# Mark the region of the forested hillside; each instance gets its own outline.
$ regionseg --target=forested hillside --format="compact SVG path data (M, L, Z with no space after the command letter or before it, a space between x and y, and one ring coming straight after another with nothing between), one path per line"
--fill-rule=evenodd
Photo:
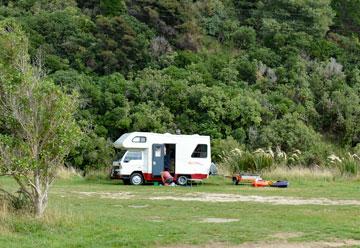
M14 1L0 0L0 20L10 19L19 24L29 38L31 59L35 63L40 61L48 76L66 91L74 89L80 91L81 107L77 113L77 120L86 132L80 147L73 151L68 159L69 164L82 169L86 168L108 166L114 153L110 143L123 133L136 130L174 133L177 128L183 133L194 133L210 135L214 144L213 155L216 160L223 149L240 145L249 150L272 147L290 153L296 149L302 151L298 163L306 165L326 164L327 155L360 151L360 50L360 0L181 0L22 0Z

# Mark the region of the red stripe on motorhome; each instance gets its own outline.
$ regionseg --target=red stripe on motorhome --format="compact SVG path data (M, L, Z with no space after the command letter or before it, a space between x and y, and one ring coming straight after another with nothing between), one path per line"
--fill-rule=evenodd
M161 181L161 177L157 177L153 178L151 173L143 173L144 179L147 181ZM204 179L208 178L208 174L190 174L188 175L192 178L190 179ZM180 175L181 177L181 174L176 174L174 177L175 181Z
M143 173L144 179L147 181L161 181L161 177L157 177L153 178L151 173Z
M204 179L208 178L208 174L192 174L190 175L192 179Z

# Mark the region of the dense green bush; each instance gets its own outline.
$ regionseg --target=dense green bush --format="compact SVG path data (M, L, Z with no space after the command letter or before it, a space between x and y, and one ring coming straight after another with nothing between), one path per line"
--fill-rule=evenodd
M239 27L232 35L232 39L236 47L244 49L249 48L255 44L256 40L256 32L253 28L249 27Z
M51 78L66 91L77 89L80 93L81 105L76 117L86 131L86 137L80 146L68 157L68 162L81 169L103 167L109 164L114 153L110 144L123 133L136 130L174 133L177 128L186 134L196 133L210 135L213 140L213 159L220 162L223 151L227 152L236 149L253 151L260 147L269 147L286 152L288 158L286 164L326 165L327 156L333 152L340 154L357 146L360 141L360 58L360 46L358 30L360 19L357 1L319 0L288 1L282 0L255 0L164 1L146 0L128 1L90 0L40 1L25 0L21 1L0 1L0 19L11 18L22 26L29 38L31 60L45 68ZM257 170L268 162L260 157L257 163L249 153L239 167ZM297 159L288 159L295 154Z
M308 151L320 143L320 136L313 129L308 127L304 122L299 119L299 116L286 114L282 119L271 121L268 126L263 129L261 136L261 143L266 147L274 147L278 146L287 153L293 149L298 149L304 151Z

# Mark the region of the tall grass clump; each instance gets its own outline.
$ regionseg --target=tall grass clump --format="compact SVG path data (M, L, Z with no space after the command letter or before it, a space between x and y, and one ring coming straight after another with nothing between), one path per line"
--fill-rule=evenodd
M273 166L274 164L274 158L272 153L261 149L259 149L254 152L246 151L237 148L229 152L224 152L221 157L221 161L219 164L219 169L220 173L227 175L250 172L251 173L257 173L262 171Z
M358 176L360 173L360 157L356 154L352 154L348 153L343 157L339 157L334 154L333 154L328 157L329 163L331 165L338 169L341 175L344 176Z
M260 174L264 177L275 179L289 179L293 180L302 178L303 179L309 178L319 180L332 180L339 177L360 177L360 156L357 154L360 153L360 146L353 150L353 154L350 153L321 141L319 145L310 150L301 151L297 149L291 151L285 152L278 146L273 150L272 148L264 149L260 148L252 152L244 149L239 146L231 150L224 149L218 156L220 159L218 165L220 174L229 175L244 173L253 173ZM234 142L231 140L226 142L232 145L235 146Z
M61 166L59 167L58 167L56 172L57 176L57 178L62 179L70 179L76 177L82 178L81 172L77 170L73 167L69 166L65 167L66 166Z
M110 178L110 168L108 167L104 167L106 168L96 169L89 169L85 171L85 178L89 180L105 180Z
M0 221L3 221L6 217L8 214L8 201L2 197L4 196L2 195L0 195Z

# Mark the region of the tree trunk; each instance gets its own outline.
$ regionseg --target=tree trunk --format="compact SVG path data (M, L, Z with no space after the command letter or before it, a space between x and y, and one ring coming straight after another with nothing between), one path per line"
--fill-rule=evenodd
M34 213L36 217L42 217L46 208L48 199L48 192L49 184L47 180L46 181L46 187L42 190L41 186L40 177L40 172L39 174L38 171L35 174L34 178L35 184L35 193L33 197L34 205Z
M42 200L41 199L42 197L38 195L36 195L34 201L34 213L36 217L42 217L43 214L45 209L43 206Z
M34 213L36 217L42 217L47 206L48 198L48 194L47 192L43 192L43 194L36 194L36 196L34 198Z

